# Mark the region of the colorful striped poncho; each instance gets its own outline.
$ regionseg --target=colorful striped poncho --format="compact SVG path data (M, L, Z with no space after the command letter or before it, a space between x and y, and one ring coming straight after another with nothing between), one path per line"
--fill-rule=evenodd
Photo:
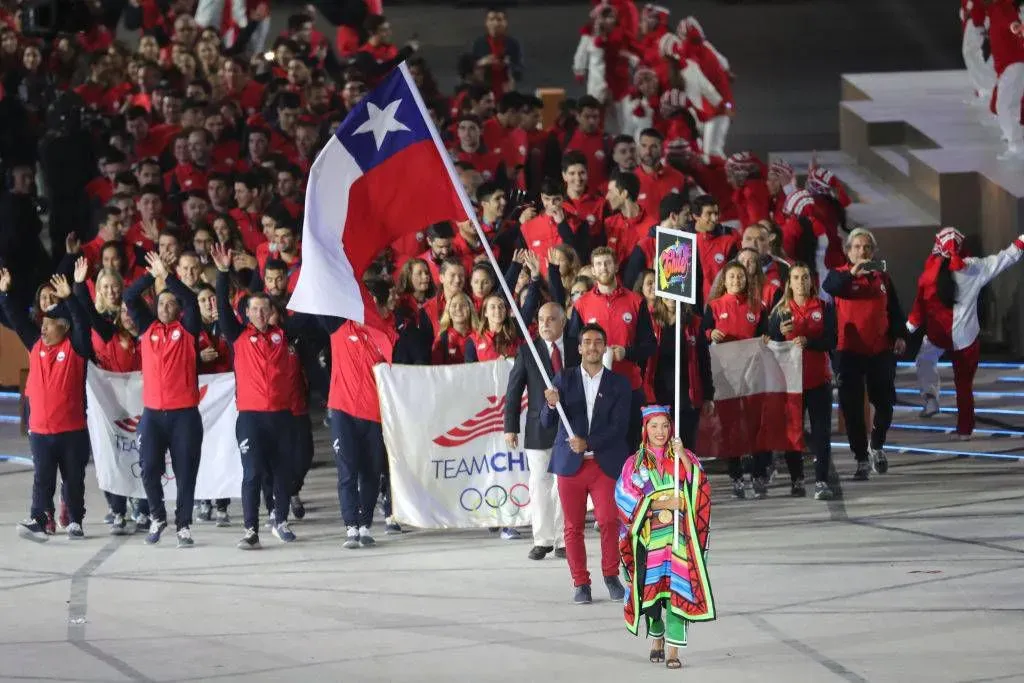
M710 515L710 485L698 459L689 451L682 457L691 457L690 477L681 484L680 495L686 508L680 511L679 548L673 551L673 520L662 521L650 505L657 499L674 493L673 462L670 455L655 456L656 468L652 469L635 463L645 461L641 452L628 458L616 486L616 501L623 524L620 534L620 553L627 577L625 604L625 619L628 630L636 636L644 611L662 600L665 607L687 621L711 621L716 617L711 587L707 575L705 560L708 543Z

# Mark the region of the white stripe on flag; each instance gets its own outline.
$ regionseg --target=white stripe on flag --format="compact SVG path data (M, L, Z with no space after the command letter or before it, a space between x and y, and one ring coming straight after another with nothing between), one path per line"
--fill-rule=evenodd
M335 136L331 136L323 151L319 154L310 171L305 204L302 238L302 264L298 281L287 307L294 311L343 317L359 322L364 320L363 300L353 268L344 252L342 242L347 217L349 193L352 185L362 174L355 160Z
M765 345L759 338L711 345L711 362L716 401L768 393L802 393L802 349L791 343L770 342Z

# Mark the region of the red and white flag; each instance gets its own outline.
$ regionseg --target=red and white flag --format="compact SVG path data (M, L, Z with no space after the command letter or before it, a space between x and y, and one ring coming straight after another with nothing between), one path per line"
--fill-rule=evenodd
M712 417L701 416L696 452L701 457L734 458L760 451L803 451L802 349L791 342L763 342L760 338L712 345L710 351L715 397L715 413Z

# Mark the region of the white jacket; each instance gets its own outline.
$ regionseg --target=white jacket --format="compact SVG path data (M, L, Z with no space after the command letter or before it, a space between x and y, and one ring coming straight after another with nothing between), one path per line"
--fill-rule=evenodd
M1024 254L1024 234L1008 246L996 254L978 258L970 257L964 259L964 267L959 271L950 271L957 288L953 309L953 318L951 334L954 350L959 350L969 347L978 337L980 330L977 307L978 299L982 289L1001 273L1017 263ZM907 327L912 334L916 329L908 320Z
M573 71L577 78L585 78L586 93L594 97L600 102L604 102L608 94L608 89L605 76L606 70L604 49L595 45L594 37L589 34L582 34L573 60Z

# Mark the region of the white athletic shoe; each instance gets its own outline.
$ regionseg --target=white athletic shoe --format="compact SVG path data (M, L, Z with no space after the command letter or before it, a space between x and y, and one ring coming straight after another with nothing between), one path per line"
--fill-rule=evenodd
M921 412L919 413L919 417L927 419L932 417L940 412L940 408L938 400L932 396L926 396L924 405Z

